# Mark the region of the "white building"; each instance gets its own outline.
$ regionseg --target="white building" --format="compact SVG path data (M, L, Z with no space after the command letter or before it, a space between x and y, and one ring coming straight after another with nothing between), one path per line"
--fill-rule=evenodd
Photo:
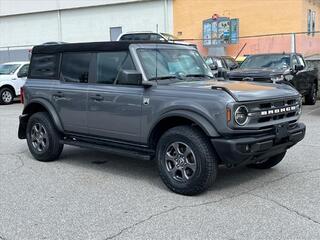
M27 53L26 49L30 49L34 45L55 41L74 42L99 41L104 41L115 40L121 32L134 31L153 31L173 33L173 8L172 0L64 0L0 0L0 28L2 33L0 35L0 62L7 60L23 60L27 57Z

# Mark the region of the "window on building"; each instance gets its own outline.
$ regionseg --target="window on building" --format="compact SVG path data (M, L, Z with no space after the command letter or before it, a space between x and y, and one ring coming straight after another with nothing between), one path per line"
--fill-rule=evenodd
M97 54L97 77L96 82L100 84L113 84L115 81L121 69L130 70L135 70L135 68L131 57L129 53L127 52L102 52Z
M62 58L61 71L61 79L66 82L71 82L86 83L88 82L89 74L89 69L91 58L91 53L64 53Z
M59 55L57 54L33 54L32 57L30 67L31 69L29 78L42 79L48 79L56 78L58 74Z
M112 41L116 41L120 35L121 33L122 35L122 27L110 27L110 40Z
M314 36L316 34L314 33L316 29L316 12L311 10L312 9L308 9L307 22L308 26L307 27L308 35L312 34L310 35Z

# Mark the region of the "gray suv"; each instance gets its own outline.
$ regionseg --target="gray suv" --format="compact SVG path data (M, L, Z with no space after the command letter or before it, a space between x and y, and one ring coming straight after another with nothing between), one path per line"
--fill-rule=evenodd
M298 121L301 113L301 98L298 92L288 85L250 82L219 82L214 79L210 70L195 48L184 45L155 42L100 42L38 46L34 47L27 81L23 88L24 110L20 117L19 138L26 139L31 153L39 161L52 161L57 159L62 151L64 144L91 148L150 160L155 159L163 182L174 192L187 195L194 195L207 189L217 178L219 164L233 167L243 164L253 168L264 169L273 167L283 159L288 149L304 138L306 126Z

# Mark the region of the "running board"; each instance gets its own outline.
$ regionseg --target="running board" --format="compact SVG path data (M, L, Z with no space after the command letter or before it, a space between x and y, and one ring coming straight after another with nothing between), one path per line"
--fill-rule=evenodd
M90 142L75 140L69 139L65 139L61 141L63 144L75 146L83 148L87 148L94 149L100 151L107 152L111 154L126 156L134 158L139 158L143 160L151 160L155 153L153 150L149 149L142 149L142 148L138 150L137 148L131 149L125 149L122 147L111 146L99 144L90 143ZM128 148L130 148L129 145Z

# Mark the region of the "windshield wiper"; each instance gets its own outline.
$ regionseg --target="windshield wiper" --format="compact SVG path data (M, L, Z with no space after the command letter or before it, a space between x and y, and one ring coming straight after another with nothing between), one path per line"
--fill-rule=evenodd
M175 76L162 76L158 77L154 77L148 79L150 80L159 80L172 79L177 77Z
M187 77L205 77L212 78L214 77L204 74L188 74L184 76Z

